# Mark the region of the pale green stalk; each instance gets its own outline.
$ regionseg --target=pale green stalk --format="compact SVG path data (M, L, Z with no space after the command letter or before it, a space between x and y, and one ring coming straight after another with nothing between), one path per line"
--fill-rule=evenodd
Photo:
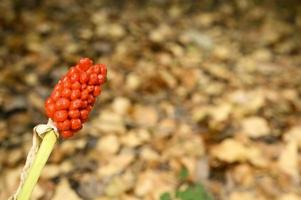
M37 182L42 170L46 163L50 155L57 140L56 132L53 130L46 132L39 149L31 167L30 166L29 172L21 189L18 195L17 196L17 200L29 200L32 192Z

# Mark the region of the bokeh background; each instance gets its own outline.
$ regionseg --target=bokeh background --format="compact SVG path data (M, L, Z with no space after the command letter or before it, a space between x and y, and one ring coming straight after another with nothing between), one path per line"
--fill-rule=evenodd
M179 189L193 186L199 182L214 199L229 200L301 200L300 174L301 120L300 110L301 76L301 3L297 0L229 0L179 1L157 0L148 1L52 0L0 0L0 199L7 199L17 187L21 170L31 143L33 126L47 121L44 112L44 101L59 78L82 57L89 57L98 63L105 63L108 67L108 80L89 121L74 138L60 142L55 148L34 192L32 199L75 200L82 199L111 200L157 200L167 191L172 195Z

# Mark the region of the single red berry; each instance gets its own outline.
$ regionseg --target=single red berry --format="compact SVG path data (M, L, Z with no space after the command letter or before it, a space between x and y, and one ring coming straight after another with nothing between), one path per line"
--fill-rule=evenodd
M51 95L51 98L55 101L59 99L61 95L61 92L58 90L54 90Z
M62 80L63 87L66 88L66 87L69 88L71 87L71 82L70 77L68 74L64 76Z
M83 100L82 103L82 108L86 108L88 106L88 102L85 100Z
M68 88L64 88L62 91L62 97L67 98L69 98L71 96L72 90Z
M77 71L78 72L82 72L82 69L81 69L79 64L78 64L74 66Z
M79 81L80 76L79 73L72 73L74 74L70 74L70 79L72 83Z
M71 119L78 118L79 118L80 114L79 110L75 109L76 110L69 110L69 113L68 114Z
M70 82L70 79L68 75L69 74L65 75L62 79L62 83L66 83Z
M79 67L84 71L88 70L92 65L93 64L92 60L91 60L88 58L83 58L81 59L80 59L79 63Z
M84 121L88 118L89 114L89 111L85 109L84 109L80 111L80 116L83 121Z
M71 102L69 109L77 109L81 107L82 105L82 104L81 100L77 99L72 101Z
M89 113L90 113L93 107L94 106L88 105L86 109Z
M88 87L87 85L87 90L90 92L94 91L94 86L93 85L89 85Z
M53 104L54 102L52 98L48 98L45 103L45 107L46 106L50 104Z
M60 92L63 88L62 82L59 82L54 88L54 90L59 90Z
M56 110L55 107L55 103L48 103L46 106L46 113L49 118L52 118L53 117Z
M70 129L71 125L70 119L69 121L68 119L62 122L59 122L56 124L58 129L61 131L65 131Z
M73 100L78 99L81 95L81 93L79 89L75 89L77 90L72 90L70 98L72 99L70 100Z
M57 110L61 110L68 109L70 105L70 101L68 99L64 98L61 98L57 100L55 104L56 111Z
M91 66L87 71L86 69L86 74L87 72L88 76L92 74L93 72L93 70Z
M93 72L97 74L101 73L101 66L99 64L95 64L97 65L94 65L92 71L93 69Z
M98 81L100 85L103 84L106 80L105 76L103 74L99 74L98 77Z
M95 97L99 95L101 93L101 89L100 86L95 86L94 89L93 94Z
M82 128L82 124L80 119L71 119L71 126L72 130L78 130Z
M75 67L71 67L69 70L67 75L70 77L71 75L75 73L79 73L79 70Z
M61 122L67 119L68 115L67 111L65 110L58 110L60 111L55 111L55 112L53 117L55 122Z
M89 95L88 98L87 102L88 100L88 104L93 105L95 102L95 97L93 95Z
M96 75L96 73L92 73L89 78L89 84L90 84L94 85L98 83L97 73Z
M107 73L107 69L105 65L104 64L100 64L101 70L101 74L105 76L106 78Z
M87 74L87 73L84 72L80 74L80 82L83 83L87 83L87 82L89 78Z
M87 84L82 84L81 87L82 91L83 90L87 88Z
M87 90L85 90L81 92L81 98L82 100L86 100L89 96L89 91Z
M71 88L72 85L71 81L67 81L69 82L63 82L63 89L67 89Z
M82 89L81 88L81 84L78 82L74 82L71 86L72 90Z
M68 138L73 136L74 132L69 130L65 130L67 131L62 131L60 132L63 138Z

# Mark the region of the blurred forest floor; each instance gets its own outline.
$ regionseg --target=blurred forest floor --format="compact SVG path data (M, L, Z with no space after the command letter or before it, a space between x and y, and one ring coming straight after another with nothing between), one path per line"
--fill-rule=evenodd
M178 175L184 167L189 175L187 184L201 182L216 200L301 200L300 174L301 168L301 99L301 3L297 1L248 0L222 1L216 0L172 2L163 0L146 1L130 1L24 0L1 0L0 5L0 157L0 199L6 199L16 188L26 155L31 145L31 130L37 124L46 122L43 105L53 86L62 74L81 57L91 57L95 62L108 64L108 80L89 121L82 130L72 139L60 142L56 147L33 194L33 199L73 200L86 199L156 200L164 192L176 190L180 183Z

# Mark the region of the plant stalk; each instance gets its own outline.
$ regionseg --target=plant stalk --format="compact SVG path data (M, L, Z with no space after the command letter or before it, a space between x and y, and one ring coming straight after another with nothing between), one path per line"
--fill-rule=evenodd
M50 155L57 140L57 137L54 130L49 130L51 131L46 132L44 137L41 143L34 161L33 162L32 166L30 168L27 176L18 195L17 196L17 200L29 200L33 190L40 176L41 172L47 161Z

